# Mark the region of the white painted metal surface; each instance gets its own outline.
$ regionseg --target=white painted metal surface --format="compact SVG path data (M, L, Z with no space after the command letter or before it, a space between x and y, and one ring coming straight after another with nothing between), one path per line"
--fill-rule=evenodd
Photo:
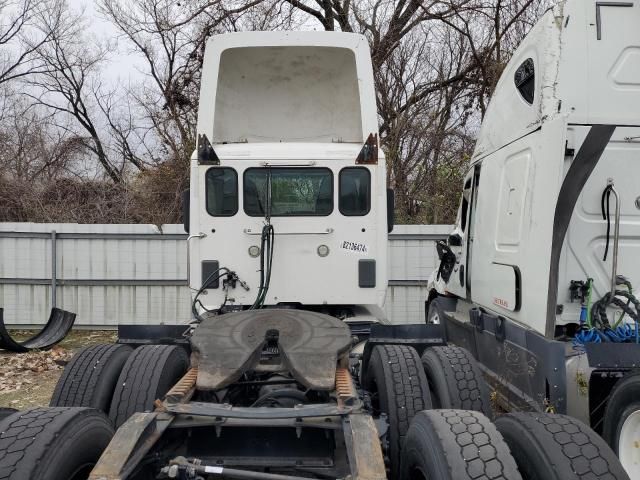
M236 273L251 288L209 289L206 296L197 297L202 307L211 310L224 305L253 305L260 290L260 259L249 255L248 250L260 246L260 233L267 220L275 231L272 278L261 302L267 305L294 303L324 307L355 305L381 321L385 320L384 304L387 280L387 192L386 163L381 149L373 161L356 163L362 147L370 136L377 142L378 120L370 52L366 38L360 34L332 32L244 32L214 36L208 41L205 52L199 106L197 132L210 140L220 162L199 162L195 152L191 160L190 195L190 233L199 236L190 242L190 287L197 291L207 281L202 272L202 262L213 262ZM348 215L341 206L340 177L354 167L369 176L360 189L367 192L367 208L361 213ZM216 213L208 206L224 198L235 208ZM232 176L221 185L210 179L224 176ZM329 255L321 258L316 249L328 247ZM272 211L268 205L272 201L279 206Z
M458 261L447 285L434 283L432 287L440 293L446 292L514 320L543 334L553 335L555 324L579 323L581 303L571 301L569 287L572 280L594 279L593 301L598 300L611 289L612 254L603 262L608 222L602 218L601 207L602 194L611 179L622 201L618 273L630 278L635 287L640 281L640 258L638 254L640 193L637 184L640 141L640 79L637 75L640 55L640 4L636 2L605 2L570 0L558 4L547 12L523 41L504 70L489 105L472 159L472 165L465 182L473 191L461 204L456 230L462 237L462 245L452 247ZM582 175L589 175L573 209L572 184L580 185ZM595 158L595 168L589 166Z
M154 324L187 323L190 319L190 294L186 285L186 236L181 225L163 225L160 229L153 225L101 225L0 223L0 307L4 309L5 321L11 325L39 325L46 321L51 307L52 231L56 231L57 306L78 313L77 325L82 327L115 326L119 323ZM385 307L389 320L395 323L412 323L424 321L424 301L426 297L426 280L437 262L433 240L445 237L451 226L412 226L398 225L389 237L390 278Z

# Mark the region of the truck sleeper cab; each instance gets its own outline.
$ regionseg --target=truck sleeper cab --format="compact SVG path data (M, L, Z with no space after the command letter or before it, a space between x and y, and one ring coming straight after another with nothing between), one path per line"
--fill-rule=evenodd
M456 226L446 245L439 245L441 263L430 279L427 320L445 323L448 340L469 349L481 364L505 405L511 408L567 413L592 425L618 453L632 478L640 478L640 455L630 445L640 440L639 370L640 350L637 336L637 311L631 308L624 320L607 295L612 290L622 291L621 303L632 305L634 298L626 293L640 282L639 230L640 122L640 79L637 68L640 57L640 2L565 1L547 12L520 45L500 79L484 119L463 190ZM616 207L619 211L619 240L616 225ZM624 275L630 282L623 285L617 275Z

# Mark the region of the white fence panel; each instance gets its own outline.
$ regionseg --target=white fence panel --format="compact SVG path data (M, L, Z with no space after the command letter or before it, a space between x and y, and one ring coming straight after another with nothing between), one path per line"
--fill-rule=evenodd
M4 317L7 324L24 326L39 325L46 321L52 304L78 314L76 325L86 327L113 327L120 323L135 324L180 324L190 321L190 294L186 286L187 270L185 235L181 225L103 225L65 224L0 223L0 308L4 308ZM390 235L389 282L386 309L389 319L395 323L423 322L427 280L436 265L434 241L445 237L451 230L450 225L416 226L398 225Z

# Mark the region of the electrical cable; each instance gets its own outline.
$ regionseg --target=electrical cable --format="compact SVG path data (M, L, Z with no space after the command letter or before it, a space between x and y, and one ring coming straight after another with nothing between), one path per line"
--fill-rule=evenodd
M198 302L202 307L202 303L199 301L199 297L203 291L207 289L211 282L218 279L225 273L229 273L231 272L228 268L224 267L220 267L210 274L208 278L205 280L193 299L191 308L193 316L198 323L202 322L204 319L200 315L197 308ZM222 273L218 272L225 271Z
M624 276L617 276L615 285L624 285L628 291L618 290L605 294L602 298L593 304L588 319L588 327L577 332L574 338L574 347L581 347L587 343L600 343L604 342L625 343L632 341L640 344L640 301L633 294L632 284ZM622 316L611 326L607 314L607 308L613 305L622 310ZM633 320L634 326L627 323L621 324L625 314Z
M604 190L602 194L601 201L601 208L603 220L607 220L606 241L604 254L603 261L606 261L608 253L610 240L611 219L610 216L610 198L613 185L608 185ZM605 209L605 200L606 202L606 212Z

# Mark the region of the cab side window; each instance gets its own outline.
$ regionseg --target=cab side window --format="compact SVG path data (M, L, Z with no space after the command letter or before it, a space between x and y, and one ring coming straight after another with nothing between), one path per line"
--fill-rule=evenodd
M533 59L528 58L517 69L514 77L515 85L524 100L529 104L533 104L535 93L535 71Z
M371 205L371 176L370 172L367 168L359 167L346 167L340 171L339 178L339 209L343 216L363 216L369 213Z
M467 221L469 206L469 201L471 194L471 177L465 183L462 196L462 200L460 212L460 223L461 229L464 233L466 230Z
M238 210L238 178L235 170L228 167L212 167L206 173L205 179L206 183L206 204L207 212L213 216L232 216L236 214Z

